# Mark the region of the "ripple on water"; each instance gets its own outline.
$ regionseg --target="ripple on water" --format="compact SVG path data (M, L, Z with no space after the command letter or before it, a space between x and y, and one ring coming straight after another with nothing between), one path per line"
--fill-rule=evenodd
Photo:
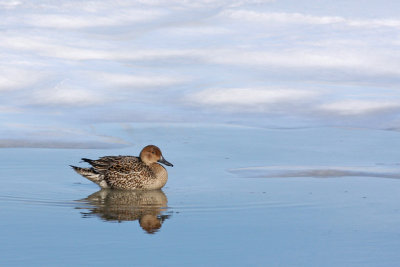
M190 212L203 213L212 212L237 211L254 209L277 208L308 208L312 206L311 204L307 203L280 202L276 201L272 201L264 200L266 201L253 202L249 201L240 203L233 203L229 204L221 203L211 203L207 205L201 205L203 204L195 205L178 205L171 207L175 210L181 212Z
M6 203L6 202L10 203L18 203L27 205L48 206L56 206L73 207L76 205L75 201L57 200L48 199L44 198L26 197L15 196L5 195L0 195L0 198L1 202Z
M80 210L83 218L98 218L104 221L115 222L130 221L137 220L144 214L152 214L156 216L161 216L163 220L168 219L170 215L174 213L187 212L203 213L270 208L305 208L313 206L308 203L297 203L281 200L283 201L270 200L265 192L257 194L250 192L232 193L231 191L228 196L221 194L215 194L211 193L207 196L202 195L201 197L194 193L187 198L181 195L174 193L174 198L178 198L178 202L168 205L168 199L166 194L161 190L139 191L129 191L106 189L102 189L92 194L85 198L77 200L57 200L48 198L4 195L0 195L0 201L3 203L11 203L24 205L70 207ZM162 216L168 213L168 216Z

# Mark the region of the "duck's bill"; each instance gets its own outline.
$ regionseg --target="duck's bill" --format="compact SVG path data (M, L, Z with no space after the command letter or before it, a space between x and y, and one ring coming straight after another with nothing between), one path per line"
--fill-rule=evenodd
M158 160L158 162L164 164L164 165L173 167L173 164L172 164L164 159L165 158L161 156L160 160Z

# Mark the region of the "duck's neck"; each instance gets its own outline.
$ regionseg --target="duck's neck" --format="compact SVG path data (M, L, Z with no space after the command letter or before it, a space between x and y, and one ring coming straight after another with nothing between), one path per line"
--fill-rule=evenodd
M167 173L165 168L161 165L157 163L152 163L148 165L155 175L157 177L161 176L159 175L164 175L165 172L165 174Z
M160 188L166 184L168 178L168 174L165 168L159 164L157 163L153 163L149 165L150 169L152 170L157 181L158 184L159 182L159 188Z

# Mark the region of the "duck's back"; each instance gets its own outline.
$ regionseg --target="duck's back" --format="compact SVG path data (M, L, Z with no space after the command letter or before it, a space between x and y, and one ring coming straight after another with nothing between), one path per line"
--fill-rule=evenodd
M129 166L133 166L132 165L141 161L140 158L133 156L123 156L119 155L121 156L105 156L100 158L96 160L86 159L88 158L82 158L82 160L92 165L92 166L96 172L104 174L111 168L115 165L115 168L121 167L121 171L123 169L129 170Z
M140 158L132 156L106 156L95 160L84 158L82 160L92 165L92 168L82 168L73 166L76 171L90 180L94 182L103 188L109 188L130 190L135 189L149 189L149 190L162 188L166 183L168 178L168 174L165 168L157 163L151 163L150 165L146 165Z
M111 163L104 174L104 177L107 183L111 188L120 189L146 189L155 179L154 173L151 168L142 162L139 158L130 156L128 157L117 157L112 159L112 165Z

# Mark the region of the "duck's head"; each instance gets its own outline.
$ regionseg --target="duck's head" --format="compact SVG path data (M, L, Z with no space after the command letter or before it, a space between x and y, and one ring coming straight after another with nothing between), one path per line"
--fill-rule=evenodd
M140 154L140 158L145 164L149 165L156 162L162 163L168 166L174 167L173 166L173 164L169 163L171 162L166 161L162 155L161 151L157 146L151 145L147 145L149 146L144 147L141 152Z

